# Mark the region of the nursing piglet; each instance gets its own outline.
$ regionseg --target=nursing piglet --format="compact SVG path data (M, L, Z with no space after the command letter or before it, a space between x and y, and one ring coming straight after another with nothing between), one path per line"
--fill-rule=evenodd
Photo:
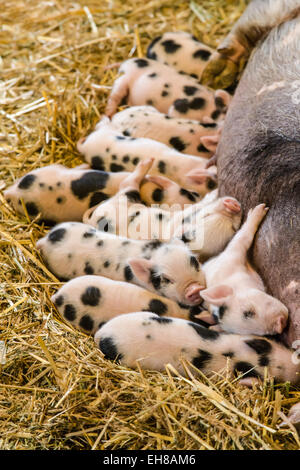
M154 158L154 162L150 172L152 174L166 176L173 180L185 188L194 190L203 195L215 188L217 184L215 172L206 170L207 159L195 156L184 154L170 148L166 145L151 139L126 137L112 126L108 118L101 120L101 125L98 124L97 129L85 138L80 140L77 145L79 152L83 154L85 159L94 169L114 172L133 171L139 162L149 158Z
M159 111L153 107L147 106L133 106L128 108L113 115L111 119L111 123L113 127L123 133L123 135L131 137L143 137L156 140L169 146L180 152L192 155L198 155L204 158L208 157L215 152L221 133L221 123L214 122L211 118L205 122L201 122L194 120L172 117Z
M149 105L153 106L161 112L169 114L170 116L194 119L200 121L206 118L210 118L214 120L220 120L224 119L231 97L225 90L213 90L199 84L197 80L189 76L180 74L176 70L169 66L150 59L140 58L132 58L122 63L118 71L123 74L116 79L113 85L107 104L105 114L110 117L115 113L122 100L126 97L128 106L145 105Z
M256 232L267 211L265 204L260 204L253 209L249 210L246 221L230 242L222 253L203 264L207 285L207 289L201 292L201 296L207 303L214 319L222 329L228 332L243 334L273 335L282 332L287 322L288 310L280 301L267 294L260 276L254 271L247 260L247 253L253 241Z
M59 164L55 164L34 170L17 180L14 184L4 191L4 196L17 212L21 214L25 213L21 199L23 199L25 208L29 216L34 218L41 212L42 220L52 223L70 220L81 221L83 214L88 208L98 204L117 192L121 181L129 174L125 172L113 173L88 169L88 165L83 165L73 168L67 168Z
M200 81L204 69L214 50L210 47L202 43L194 36L186 32L180 31L174 32L167 32L160 36L153 39L147 49L147 57L154 60L164 63L176 69L182 74L187 74Z
M95 334L99 327L116 316L138 310L151 311L157 314L163 319L165 315L188 319L192 318L201 311L201 307L193 306L195 307L182 306L171 300L152 293L145 289L126 282L116 281L101 276L87 275L69 281L56 292L50 299L56 306L61 315L75 326L89 333ZM212 336L215 333L207 329L207 334Z
M269 376L274 377L277 382L289 381L294 384L299 383L300 364L294 364L292 360L292 351L276 341L251 335L240 335L221 333L211 330L190 321L178 318L162 317L152 313L141 311L118 316L110 320L97 331L94 337L96 344L107 359L116 360L126 367L137 367L137 361L142 368L164 371L167 364L171 364L179 373L186 375L181 359L186 359L204 374L210 376L215 373L219 374L242 375L240 383L247 385L251 385L253 381L264 380L265 367L267 367Z
M87 274L101 275L119 281L125 281L139 285L158 294L188 305L195 305L201 302L200 292L205 286L205 278L202 272L200 263L184 243L178 239L168 243L163 243L159 241L139 241L96 230L87 225L75 222L61 224L55 227L44 237L38 241L36 245L48 268L61 279L66 280Z

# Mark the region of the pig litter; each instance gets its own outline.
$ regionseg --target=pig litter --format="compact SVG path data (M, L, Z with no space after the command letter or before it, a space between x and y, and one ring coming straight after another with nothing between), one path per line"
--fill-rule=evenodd
M300 400L300 392L286 384L276 385L269 379L249 390L220 372L209 378L196 374L195 366L187 362L183 363L184 376L168 365L164 373L127 368L105 359L94 343L93 338L75 329L64 321L49 299L63 285L46 267L36 249L36 242L50 230L46 224L38 224L38 216L30 220L25 207L25 216L18 215L4 199L2 192L18 178L35 169L57 162L71 168L84 161L75 146L78 140L92 131L102 116L118 70L108 65L135 57L143 58L151 40L167 31L187 31L212 48L228 33L247 5L246 0L209 0L185 2L181 0L121 1L72 1L2 0L1 5L0 58L0 156L1 242L0 325L0 449L58 449L195 450L199 449L235 450L297 450L300 446L300 439L293 425L280 426L292 405Z

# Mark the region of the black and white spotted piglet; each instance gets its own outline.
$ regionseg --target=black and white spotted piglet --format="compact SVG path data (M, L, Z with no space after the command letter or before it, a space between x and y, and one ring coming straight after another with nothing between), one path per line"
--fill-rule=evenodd
M193 318L201 312L201 307L196 306L190 307L185 305L181 305L174 301L157 295L135 285L120 281L115 281L101 276L88 275L76 278L68 282L55 293L51 298L61 315L74 326L87 332L93 334L106 322L119 315L128 313L136 310L153 311L161 317L168 316L189 319Z
M115 280L124 281L139 285L159 294L185 304L194 305L201 303L200 291L205 287L205 280L199 263L196 258L181 240L176 239L169 243L164 243L157 241L143 241L133 240L102 231L98 231L87 225L75 222L66 222L55 227L44 237L38 241L36 246L40 250L42 257L51 271L61 279L69 279L87 274L101 275ZM103 224L108 224L108 220L103 220Z
M281 382L289 381L293 383L299 383L300 364L295 364L292 360L292 351L286 348L283 344L264 338L250 335L246 336L221 333L208 329L190 321L178 318L161 317L153 313L140 311L115 317L100 328L95 335L95 342L107 359L118 360L122 365L135 368L138 362L142 368L163 371L166 364L172 364L181 374L185 373L181 360L185 358L206 375L225 372L244 374L240 382L250 386L254 380L264 379L264 373L266 365L270 376Z
M214 51L212 48L202 43L194 36L186 32L180 31L175 32L167 32L160 36L153 39L147 49L147 57L154 60L164 63L174 68L183 74L187 74L199 80L201 79L202 73L209 59Z
M84 212L89 208L108 198L117 192L121 181L129 175L125 172L113 173L88 169L88 165L83 165L73 168L68 168L58 164L53 164L32 171L16 181L14 184L4 191L4 195L8 202L10 202L18 213L24 214L24 208L21 200L22 198L29 217L36 217L40 212L43 220L54 223L70 220L81 221Z
M115 129L107 117L98 124L96 129L85 138L80 140L77 145L78 150L83 154L85 159L94 169L114 172L133 171L139 162L149 158L154 158L154 162L149 174L160 175L166 176L179 184L184 188L194 190L203 196L208 192L216 188L216 172L204 169L207 163L207 159L196 156L181 153L160 142L146 138L134 138L125 136L119 131Z
M122 63L118 71L123 74L115 80L107 104L105 114L110 117L115 113L122 100L126 97L128 106L149 105L153 106L161 112L169 114L170 116L194 119L202 121L206 118L210 118L214 120L223 120L231 99L230 95L225 90L213 90L199 84L198 80L189 76L181 74L171 67L151 59L139 58L133 58Z
M111 119L111 124L126 136L133 137L144 137L161 142L171 147L180 152L192 155L197 155L206 158L215 152L220 137L221 129L221 124L208 119L208 122L201 122L194 120L172 117L166 114L160 112L152 106L132 106L113 115Z

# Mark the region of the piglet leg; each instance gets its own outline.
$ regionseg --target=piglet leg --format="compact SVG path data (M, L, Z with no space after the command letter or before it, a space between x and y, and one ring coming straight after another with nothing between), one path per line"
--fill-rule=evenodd
M233 262L240 262L245 263L246 259L247 252L251 246L255 235L258 228L261 222L265 216L268 210L264 204L260 204L254 208L249 210L247 218L245 222L228 245L226 249L226 253L230 253L231 258ZM226 201L225 199L224 205Z
M119 192L122 193L130 191L139 191L142 181L148 172L151 168L154 160L154 158L149 158L142 161L137 165L136 169L125 178L121 183L119 187Z
M105 115L111 118L115 113L122 100L128 96L129 92L129 83L126 73L115 80L112 89L111 93L108 99L107 104L105 111Z

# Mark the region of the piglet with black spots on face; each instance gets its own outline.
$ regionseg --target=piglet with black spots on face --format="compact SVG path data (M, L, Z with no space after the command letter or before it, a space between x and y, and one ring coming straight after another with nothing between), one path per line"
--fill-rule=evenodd
M124 282L112 280L101 276L86 275L72 280L68 282L62 287L51 297L51 301L55 304L58 310L64 318L75 326L94 335L101 325L119 315L128 313L136 310L153 311L162 318L166 315L173 317L178 317L187 319L192 318L201 311L201 307L192 307L182 306L171 300L157 295L135 285ZM216 333L207 329L207 335L213 336Z
M200 156L204 158L210 157L212 152L215 152L221 134L222 124L209 119L205 122L201 122L194 120L172 117L166 114L160 112L152 106L133 106L128 108L113 115L111 122L113 127L123 133L123 135L134 138L141 137L152 139L158 141L167 145L182 153ZM101 125L101 120L96 128Z
M251 246L257 230L267 211L265 204L261 204L249 211L245 222L222 253L208 261L203 266L207 283L207 289L201 292L201 296L207 303L212 314L213 320L219 323L219 327L225 331L242 334L272 335L281 333L286 325L288 316L288 309L277 299L266 293L262 280L250 265L247 259L247 253Z
M196 79L200 80L204 69L214 50L210 47L198 41L196 37L186 32L180 31L174 32L167 32L160 36L153 39L147 49L147 57L154 60L164 63L174 68L183 74L188 74Z
M145 138L134 138L125 136L119 131L115 129L108 118L104 118L97 126L96 130L85 138L80 140L77 145L79 152L83 154L85 159L94 169L113 172L132 171L135 169L139 162L150 158L154 158L154 162L149 174L160 175L168 177L187 189L191 189L203 195L215 188L217 186L215 168L211 171L206 170L207 159L182 153L170 148L166 145L151 139Z
M75 222L61 224L55 227L44 237L37 242L37 246L49 270L61 279L70 279L87 274L93 274L103 276L120 281L126 281L143 287L158 294L187 305L196 305L202 302L200 292L205 286L205 279L199 262L181 240L174 240L169 243L163 243L159 241L139 241L117 236L103 231L98 231L87 225ZM106 220L102 224L110 222Z
M134 58L123 62L118 71L123 74L115 80L108 101L105 114L110 117L115 113L123 98L127 98L127 102L129 106L143 105L149 105L153 106L161 112L169 114L171 116L193 119L200 121L206 118L210 118L214 120L223 120L231 99L230 95L224 90L213 90L199 84L197 80L193 78L179 73L173 68L154 60L141 58Z
M190 321L178 318L161 317L153 313L140 311L115 317L102 326L96 333L94 337L96 344L107 359L116 360L125 366L135 368L138 362L141 368L164 371L167 364L171 364L180 373L185 375L182 359L188 360L205 375L229 372L232 376L236 374L242 375L240 383L249 386L260 379L264 379L266 365L269 375L279 382L289 381L293 383L299 382L300 364L294 364L292 360L292 351L279 343L262 337L220 333L210 330Z
M83 214L88 208L98 204L117 192L120 183L129 174L125 172L121 173L112 173L88 169L88 165L83 165L73 168L68 168L59 164L55 164L34 170L17 180L14 184L4 191L4 195L7 200L19 214L24 214L24 210L21 199L23 199L25 207L29 216L33 218L41 213L42 220L53 223L70 220L81 221Z

